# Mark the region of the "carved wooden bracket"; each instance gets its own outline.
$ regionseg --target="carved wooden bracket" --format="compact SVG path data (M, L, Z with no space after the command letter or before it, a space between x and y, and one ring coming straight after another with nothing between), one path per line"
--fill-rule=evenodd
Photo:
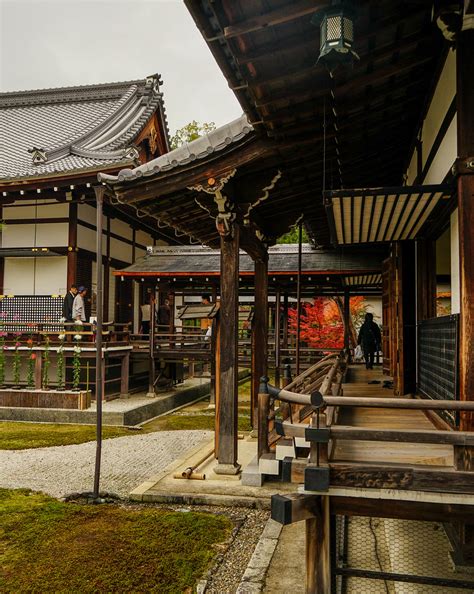
M214 217L210 208L203 204L195 197L196 204L209 213L210 216L215 219L217 231L221 237L227 238L231 238L233 233L233 224L236 218L235 206L222 192L226 183L235 175L237 169L233 169L219 178L210 177L204 183L188 187L188 189L207 194L212 195L218 211Z

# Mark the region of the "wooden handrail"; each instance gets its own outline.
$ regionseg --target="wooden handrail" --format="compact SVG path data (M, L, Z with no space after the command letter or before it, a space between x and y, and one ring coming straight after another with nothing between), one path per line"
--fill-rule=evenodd
M446 410L469 411L474 411L474 401L459 401L443 400L421 399L389 398L351 397L329 396L324 396L324 403L330 406L356 407L379 408L405 409L418 410Z
M474 445L474 432L405 429L401 430L356 427L350 426L334 425L327 428L329 439L363 441L397 442L441 444L468 446ZM276 431L280 436L304 438L308 441L318 441L318 430L307 425L276 421Z

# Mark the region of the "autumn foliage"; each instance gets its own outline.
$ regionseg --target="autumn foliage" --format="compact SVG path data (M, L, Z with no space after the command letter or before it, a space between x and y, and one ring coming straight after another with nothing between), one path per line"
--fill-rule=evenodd
M301 341L309 347L318 348L343 348L344 344L344 331L343 322L338 305L334 300L322 297L315 297L312 303L301 303L300 337ZM352 320L357 323L364 315L366 306L363 297L352 297L350 301L350 307ZM296 335L297 329L297 307L288 310L289 324L289 330L292 335Z

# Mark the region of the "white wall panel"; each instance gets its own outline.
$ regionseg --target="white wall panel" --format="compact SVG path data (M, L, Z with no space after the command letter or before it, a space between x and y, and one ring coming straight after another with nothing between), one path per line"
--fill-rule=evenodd
M35 247L35 225L33 224L18 225L14 224L8 224L8 221L6 226L2 233L2 247Z
M67 272L67 257L63 257L48 257L36 258L35 283L35 295L66 294Z
M118 219L111 219L111 232L116 234L127 239L132 240L133 231L129 224L125 222Z
M67 247L68 241L68 223L45 223L36 225L36 247L47 247L60 246Z
M35 258L5 258L4 281L4 294L23 295L34 295L34 284Z
M423 123L422 134L423 148L422 152L424 165L450 105L456 93L456 74L455 51L450 51L448 55L431 102L425 119Z
M96 231L84 226L79 224L78 227L78 239L77 243L79 248L85 249L92 252L96 253ZM104 256L106 252L106 237L107 236L103 235L102 242L102 247Z
M113 258L124 261L128 263L132 263L132 246L111 237L110 244L110 254L111 258Z
M88 222L95 225L96 223L96 208L87 204L78 204L78 219Z
M445 135L443 140L429 169L426 175L424 182L426 185L442 183L445 177L450 170L457 156L457 117L455 116Z

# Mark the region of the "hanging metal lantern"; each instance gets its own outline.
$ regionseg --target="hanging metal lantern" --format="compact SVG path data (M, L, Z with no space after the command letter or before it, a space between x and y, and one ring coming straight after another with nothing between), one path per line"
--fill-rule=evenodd
M350 4L344 3L339 0L334 3L333 7L321 13L314 16L312 22L316 24L320 22L320 54L318 60L325 63L331 72L338 64L352 64L355 59L360 59L353 47L354 45L354 24L355 14L354 10Z

